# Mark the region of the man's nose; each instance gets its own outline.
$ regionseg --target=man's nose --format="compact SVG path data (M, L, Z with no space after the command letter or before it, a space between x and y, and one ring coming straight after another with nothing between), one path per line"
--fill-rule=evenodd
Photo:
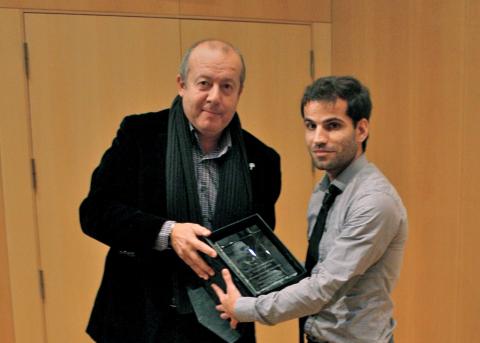
M214 84L210 89L208 93L207 101L215 103L219 101L220 99L221 94L220 92L220 88L218 85Z
M321 126L317 126L315 130L313 140L314 138L314 143L317 145L326 143L328 140L328 134Z

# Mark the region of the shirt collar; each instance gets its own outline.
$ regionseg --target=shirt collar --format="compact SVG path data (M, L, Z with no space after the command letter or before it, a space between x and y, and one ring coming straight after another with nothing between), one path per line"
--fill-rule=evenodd
M230 131L227 127L222 133L221 137L215 150L210 153L204 155L203 158L215 158L220 157L227 153L229 149L230 149L232 145L232 141ZM198 136L198 132L194 126L189 122L189 126L194 142L201 152Z
M319 189L325 192L328 188L331 183L338 187L343 192L348 184L355 176L360 170L368 164L368 160L366 158L365 154L362 154L356 159L352 162L332 181L329 179L327 174L325 174L318 186Z

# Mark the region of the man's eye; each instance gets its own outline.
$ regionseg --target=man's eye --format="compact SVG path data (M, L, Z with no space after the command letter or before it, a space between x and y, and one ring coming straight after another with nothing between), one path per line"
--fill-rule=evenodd
M341 124L336 122L332 122L327 124L327 129L332 130L336 130L340 128L341 126Z
M234 88L232 84L225 84L222 86L225 91L227 92L231 92Z
M310 122L306 121L308 122L305 122L305 127L309 130L313 130L317 127L316 126L314 123Z
M198 85L202 87L208 87L209 83L209 82L205 80L202 80L198 82Z

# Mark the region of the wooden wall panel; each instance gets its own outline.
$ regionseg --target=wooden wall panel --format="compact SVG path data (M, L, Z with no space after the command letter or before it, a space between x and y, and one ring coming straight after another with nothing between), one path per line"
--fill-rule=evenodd
M404 266L399 284L395 292L396 315L399 325L396 331L396 342L455 342L456 332L466 330L458 316L464 310L458 302L459 286L467 282L468 276L455 272L468 258L461 253L460 237L464 235L460 213L466 203L461 202L462 170L462 139L471 135L465 134L463 126L463 76L464 44L463 27L465 16L464 6L453 0L441 1L428 0L392 1L372 0L359 2L343 0L334 0L332 7L332 69L335 74L353 74L370 86L374 105L371 135L367 152L368 157L383 170L400 192L409 212L410 230ZM467 242L467 246L474 247L479 240ZM478 304L471 306L472 312Z
M159 15L175 15L208 17L213 18L218 17L227 18L284 21L323 22L330 22L331 16L331 0L244 0L240 1L234 0L160 0L138 0L134 1L126 0L77 0L73 1L67 0L0 0L0 7L42 10L98 12L123 13Z
M465 91L464 98L465 103L461 121L463 126L462 147L461 155L462 159L462 175L460 224L459 229L460 235L459 246L458 267L454 275L458 281L458 308L456 322L457 329L454 342L473 342L478 341L478 330L480 326L480 294L479 290L480 278L479 268L480 264L480 256L478 247L480 242L479 218L480 200L480 184L478 176L480 175L480 116L480 88L478 84L480 77L480 2L476 0L467 0L466 4L465 43L465 60L464 87Z
M296 0L220 0L203 1L191 0L180 0L180 15L189 15L213 17L244 18L252 18L264 20L285 20L315 22L330 22L330 12L331 0L304 0L300 1Z
M314 77L317 78L323 76L327 76L331 74L331 47L332 43L331 38L331 24L319 23L313 23L312 26L312 49L314 53Z
M154 15L154 14L169 15L178 15L178 10L179 0L139 0L135 1L127 0L77 0L73 1L67 0L0 0L0 7L42 10L75 11L109 12L122 13L140 13Z
M463 101L462 96L463 29L464 9L457 1L445 1L441 3L433 1L410 1L409 25L411 41L409 47L410 60L409 83L405 84L411 104L409 132L411 140L408 144L410 156L406 162L411 167L408 209L410 216L410 227L409 256L404 267L408 273L402 286L413 294L406 324L413 332L401 336L405 342L454 342L455 325L458 312L456 288L460 281L452 272L460 266L457 257L459 253L458 241L460 232L459 224L461 177L461 139L463 134L461 122Z
M0 154L2 159L1 170L4 201L4 216L9 257L10 285L12 299L16 343L44 342L43 312L40 295L38 275L39 267L38 245L34 207L32 181L30 165L31 152L30 139L30 130L28 118L28 95L23 60L23 17L21 11L0 9L0 50L1 54L0 73L1 77L0 88Z
M10 279L8 260L8 248L6 240L5 212L3 194L3 185L2 187L3 180L1 170L1 155L0 158L0 341L4 343L14 343L14 332L13 311L11 298Z

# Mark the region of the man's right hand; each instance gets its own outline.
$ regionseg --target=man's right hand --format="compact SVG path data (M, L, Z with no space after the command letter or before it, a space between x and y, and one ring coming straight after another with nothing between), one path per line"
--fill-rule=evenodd
M197 237L201 236L205 237L210 235L211 231L197 224L189 223L175 223L172 229L170 237L170 245L181 259L192 268L195 273L201 278L207 280L209 277L214 275L214 271L203 259L199 254L199 251L213 258L217 256L216 251Z

